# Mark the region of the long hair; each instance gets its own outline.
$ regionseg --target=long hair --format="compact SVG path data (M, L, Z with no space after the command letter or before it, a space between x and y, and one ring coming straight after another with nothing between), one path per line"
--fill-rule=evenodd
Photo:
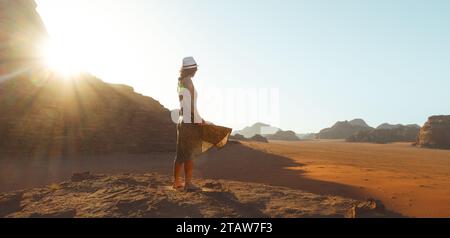
M179 93L184 86L182 85L184 84L183 79L190 77L193 77L197 71L197 68L192 68L188 69L181 69L180 72L180 76L178 80L178 91ZM182 98L180 95L180 100L181 102Z
M197 71L197 68L191 68L189 69L181 69L180 72L180 76L179 80L189 77L193 77Z

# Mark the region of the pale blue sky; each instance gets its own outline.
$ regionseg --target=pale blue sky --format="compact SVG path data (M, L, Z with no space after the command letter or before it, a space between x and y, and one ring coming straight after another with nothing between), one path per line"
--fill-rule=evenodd
M423 124L429 115L450 113L450 2L443 0L418 1L410 0L389 1L385 0L317 0L303 1L247 0L243 1L179 0L156 1L146 0L38 0L39 10L52 37L63 39L78 39L69 44L91 49L86 54L91 60L86 68L106 81L127 84L135 87L136 91L153 97L170 109L177 108L176 81L182 57L192 55L197 58L201 67L195 83L199 91L199 108L207 103L201 92L210 88L280 88L280 127L301 132L315 132L340 120L363 118L373 127L384 122ZM240 130L244 123L217 120L222 123ZM203 112L204 117L214 114L213 108L205 106ZM99 57L89 56L92 51L98 51Z

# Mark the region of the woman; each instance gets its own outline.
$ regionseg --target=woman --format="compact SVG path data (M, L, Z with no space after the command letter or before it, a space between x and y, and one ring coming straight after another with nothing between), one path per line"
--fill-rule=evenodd
M192 184L194 164L194 160L197 156L215 146L218 149L225 147L232 129L213 125L205 122L199 114L196 106L197 102L197 92L192 81L198 69L198 65L193 57L187 57L183 59L183 63L178 82L178 91L180 103L180 116L177 127L177 147L176 158L174 164L174 181L173 188L178 189L184 188L187 191L195 191L200 189ZM185 182L183 187L181 174L184 169Z

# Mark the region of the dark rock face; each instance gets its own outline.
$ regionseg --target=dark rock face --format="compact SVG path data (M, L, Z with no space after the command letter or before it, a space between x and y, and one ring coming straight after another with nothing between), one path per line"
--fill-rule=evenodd
M369 127L363 120L359 119L356 119L351 121L347 121L337 122L333 127L324 129L319 132L316 136L317 139L345 139L360 131L365 131L373 129L374 128Z
M36 10L36 3L31 0L1 0L0 6L0 153L6 153L47 156L108 153L139 153L174 150L176 133L175 126L171 119L170 112L159 103L151 98L135 93L132 87L108 84L88 74L82 74L70 80L66 80L44 68L38 49L47 37L47 32Z
M279 130L279 131L272 135L265 135L267 139L272 140L276 140L293 141L298 141L300 140L297 136L295 132L291 131L285 131Z
M230 138L232 140L241 140L243 141L248 139L243 136L244 135L238 134L234 134L236 135L231 135Z
M422 147L437 148L446 149L450 149L450 114L445 116L431 116L428 120L420 130L420 133L417 140L417 145Z
M252 137L249 139L252 141L267 143L268 143L268 142L267 138L264 137L260 135L256 135Z
M0 151L4 152L46 155L66 155L112 153L143 153L157 151L171 151L175 149L176 131L175 124L172 122L170 112L159 103L151 98L138 94L128 87L108 84L90 75L82 75L69 81L41 72L34 72L33 74L12 79L0 84Z
M41 54L39 47L47 40L48 36L47 32L36 9L36 3L32 0L2 0L0 3L0 46L0 76L17 73L31 67L38 62Z
M415 142L419 133L419 129L414 126L407 126L399 125L394 127L389 127L393 129L380 129L366 130L360 131L351 136L346 139L349 142L362 142L381 143L404 142Z

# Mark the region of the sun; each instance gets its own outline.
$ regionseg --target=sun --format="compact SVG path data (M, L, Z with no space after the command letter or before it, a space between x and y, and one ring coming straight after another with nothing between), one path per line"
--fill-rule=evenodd
M42 53L44 61L45 66L51 70L63 76L67 79L77 75L86 70L83 64L86 60L85 56L83 54L83 49L81 49L75 45L66 44L62 42L53 41L49 41L44 43L42 47Z

